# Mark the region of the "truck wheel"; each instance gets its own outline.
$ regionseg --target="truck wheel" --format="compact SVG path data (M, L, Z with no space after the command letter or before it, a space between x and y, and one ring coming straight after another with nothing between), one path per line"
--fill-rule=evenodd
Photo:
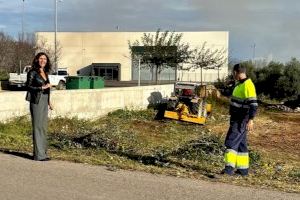
M66 85L64 81L59 81L59 82L56 88L58 89L56 90L65 90L66 89Z

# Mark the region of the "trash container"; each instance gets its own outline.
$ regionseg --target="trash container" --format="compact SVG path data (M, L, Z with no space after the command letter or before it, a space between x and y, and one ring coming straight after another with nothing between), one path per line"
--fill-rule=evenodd
M90 81L88 76L69 76L67 77L66 78L66 89L89 89L90 87Z
M90 89L95 89L104 88L104 82L103 78L96 76L91 76L90 79Z

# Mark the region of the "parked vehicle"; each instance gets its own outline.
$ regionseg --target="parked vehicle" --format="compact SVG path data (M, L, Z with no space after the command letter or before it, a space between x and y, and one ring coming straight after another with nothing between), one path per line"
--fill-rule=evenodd
M65 89L66 85L66 78L64 77L68 76L68 73L67 68L58 68L58 70L49 76L49 79L50 83L58 89ZM25 86L27 77L27 74L31 68L31 66L25 66L22 73L9 73L9 85L11 88L16 87L20 88Z
M49 75L49 79L51 84L56 87L56 89L60 90L65 89L66 89L66 77L69 75L68 72L67 68L58 68L57 72L56 72L51 75Z

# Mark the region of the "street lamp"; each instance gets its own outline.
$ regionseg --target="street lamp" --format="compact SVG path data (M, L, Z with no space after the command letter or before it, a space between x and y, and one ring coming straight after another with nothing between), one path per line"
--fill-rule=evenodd
M25 6L24 3L25 5L25 0L22 0L23 4L22 2L22 19L21 26L22 30L20 31L22 31L21 36L21 42L19 37L19 41L18 44L20 49L20 42L21 43L22 43L21 45L23 45L24 39L24 10ZM19 71L21 74L22 66L22 60L20 54L19 55L19 60L20 58L19 63ZM20 51L19 49L18 52Z
M58 1L61 2L63 1L61 0L54 0L55 2L55 28L54 43L54 55L55 53L54 58L54 69L57 70L57 9Z

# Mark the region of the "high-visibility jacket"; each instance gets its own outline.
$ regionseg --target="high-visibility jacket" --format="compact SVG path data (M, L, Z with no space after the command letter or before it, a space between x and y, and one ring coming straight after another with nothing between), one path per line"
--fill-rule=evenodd
M253 83L249 78L241 80L234 89L231 99L230 106L230 114L233 120L234 119L241 119L241 120L246 118L253 119L256 113L257 108L258 104L257 103L257 99L255 87Z
M227 149L224 158L226 167L225 169L228 173L232 173L233 168L237 168L240 172L245 175L248 174L249 162L249 156L248 152L246 135L247 131L246 129L246 125L249 119L253 119L256 113L257 107L258 106L256 94L255 87L251 79L243 79L238 83L234 89L231 99L230 106L230 114L231 116L230 127L225 140L225 145Z

